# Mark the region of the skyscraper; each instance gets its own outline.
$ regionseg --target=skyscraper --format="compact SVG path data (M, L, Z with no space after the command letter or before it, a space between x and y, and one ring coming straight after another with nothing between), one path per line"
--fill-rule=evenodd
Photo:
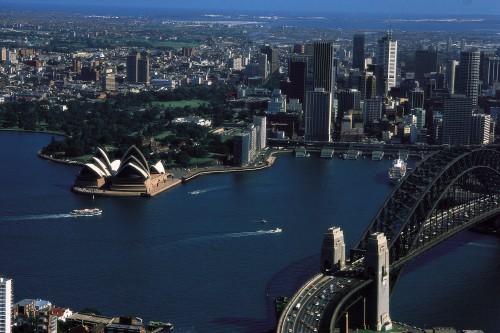
M267 134L266 117L258 116L254 116L253 119L253 123L257 128L256 150L259 151L264 148L266 147Z
M443 120L442 124L443 130L442 143L452 145L466 145L470 144L472 116L473 112L473 105L471 99L463 95L453 95L449 98L444 98L443 116Z
M149 83L150 77L149 70L150 66L149 59L149 53L145 51L142 51L137 63L137 69L138 67L137 76L137 82L142 83Z
M386 94L391 88L396 86L397 70L397 41L392 39L392 33L389 32L386 36L378 40L377 64L382 67L381 71L380 71L383 76L380 80L380 82L384 87L384 93ZM377 74L376 74L378 79L378 72Z
M0 333L11 333L11 327L12 321L11 314L13 302L13 297L12 280L0 277Z
M349 110L360 110L360 100L361 94L359 90L355 89L351 89L347 90L342 90L338 92L338 109L336 122L340 124L343 118Z
M138 60L140 56L139 52L131 52L127 57L127 58L126 64L127 82L131 83L135 83L137 82L138 74Z
M455 60L450 60L446 68L446 83L448 90L450 94L454 94L455 88L456 73L458 65L458 62Z
M334 65L334 46L332 42L314 42L314 69L313 73L314 79L313 88L323 88L327 92L333 93L335 88Z
M462 94L471 99L473 106L476 106L478 102L479 88L479 80L480 58L480 51L462 51L460 54L460 59L458 76L457 80L457 84L455 89L458 94Z
M412 89L409 93L409 109L424 108L425 94L424 90L417 86L416 88Z
M437 51L421 50L416 50L415 53L415 79L422 83L425 78L428 77L429 73L437 71Z
M352 68L356 68L360 70L364 70L365 68L365 52L364 54L365 46L365 35L363 34L355 34L353 38L353 47Z
M380 119L382 116L382 97L378 96L371 99L369 99L365 100L364 104L363 117L363 121L365 125L365 127L370 127L374 120Z
M305 141L331 141L331 129L332 93L322 88L317 88L313 91L306 92L305 124Z
M270 64L269 73L273 73L279 70L280 65L279 58L279 51L277 48L273 48L268 45L267 45L261 49L261 53L267 55L267 60L268 60Z
M490 127L491 119L490 115L486 114L474 114L472 118L472 128L471 143L476 144L490 144Z
M266 79L269 72L268 67L268 58L266 54L260 54L258 57L258 66L259 76L263 78L264 80Z
M126 61L127 68L126 73L127 71L127 82L132 83L149 83L149 54L145 51L140 53L138 52L131 52L127 57L127 63Z
M290 83L288 89L287 94L290 99L299 99L300 103L305 103L305 97L307 74L307 58L303 57L294 57L289 59L288 68Z

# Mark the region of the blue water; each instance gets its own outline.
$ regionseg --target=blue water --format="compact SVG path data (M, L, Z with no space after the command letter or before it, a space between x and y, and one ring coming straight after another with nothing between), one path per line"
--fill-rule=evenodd
M50 135L28 133L0 132L0 190L0 274L14 279L15 302L25 298L41 298L75 310L93 306L106 315L132 315L147 319L174 322L176 332L264 332L272 330L276 322L273 303L275 297L292 294L298 286L319 270L319 252L323 233L330 225L342 226L348 245L356 241L391 190L384 177L390 161L322 159L314 155L305 159L297 159L289 155L280 155L272 168L263 171L200 177L153 198L110 198L77 195L69 191L79 168L45 161L36 157L36 151L51 141ZM498 332L500 307L500 269L497 263L500 256L500 245L497 238L465 231L407 267L391 300L392 318L422 326L447 326L482 329L486 332ZM73 209L95 207L103 209L103 215L96 217L68 217L67 213ZM276 227L283 228L283 233L269 233ZM197 190L201 193L194 195L188 193ZM259 223L264 218L268 223Z

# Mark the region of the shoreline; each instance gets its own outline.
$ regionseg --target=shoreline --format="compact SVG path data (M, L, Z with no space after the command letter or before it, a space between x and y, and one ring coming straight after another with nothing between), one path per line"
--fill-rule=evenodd
M189 171L184 175L179 178L170 178L162 184L158 184L154 191L150 193L140 192L112 191L114 190L86 187L71 186L71 191L78 194L87 195L126 197L152 197L162 193L180 184L186 183L200 176L206 175L227 173L251 171L256 171L265 169L271 167L276 159L277 152L271 152L265 161L261 165L242 167L216 167L192 171ZM56 163L77 166L83 166L85 163L79 161L58 159L48 155L43 154L41 149L37 152L37 156L42 159Z

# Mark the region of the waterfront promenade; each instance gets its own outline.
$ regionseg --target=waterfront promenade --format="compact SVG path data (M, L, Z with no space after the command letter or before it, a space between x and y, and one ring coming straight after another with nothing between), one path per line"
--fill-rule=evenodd
M128 191L115 191L108 189L102 188L73 186L72 189L75 193L87 195L127 197L141 196L152 197L164 192L182 183L190 181L199 176L205 175L236 172L255 171L264 169L272 166L276 158L274 151L268 155L266 159L252 165L240 167L218 166L192 169L186 168L180 168L168 170L168 178L161 180L157 179L161 175L152 175L151 180L154 185L149 193ZM37 155L43 159L58 163L81 166L85 164L79 161L58 159L43 154L39 150Z

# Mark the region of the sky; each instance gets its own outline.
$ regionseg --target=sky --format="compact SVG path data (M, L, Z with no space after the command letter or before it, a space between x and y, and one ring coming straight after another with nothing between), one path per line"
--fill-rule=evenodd
M214 12L221 11L241 12L251 10L258 10L264 13L278 13L284 11L290 11L296 13L326 13L330 14L337 13L367 13L382 14L390 16L414 14L421 15L447 14L452 15L489 15L493 14L500 15L500 0L187 0L183 1L173 0L89 0L82 1L72 0L1 0L5 4L10 4L9 8L16 6L22 9L36 11L36 8L43 9L44 5L62 5L69 8L71 3L86 4L91 7L100 8L118 6L138 7L146 9L155 7L165 9L195 9Z

